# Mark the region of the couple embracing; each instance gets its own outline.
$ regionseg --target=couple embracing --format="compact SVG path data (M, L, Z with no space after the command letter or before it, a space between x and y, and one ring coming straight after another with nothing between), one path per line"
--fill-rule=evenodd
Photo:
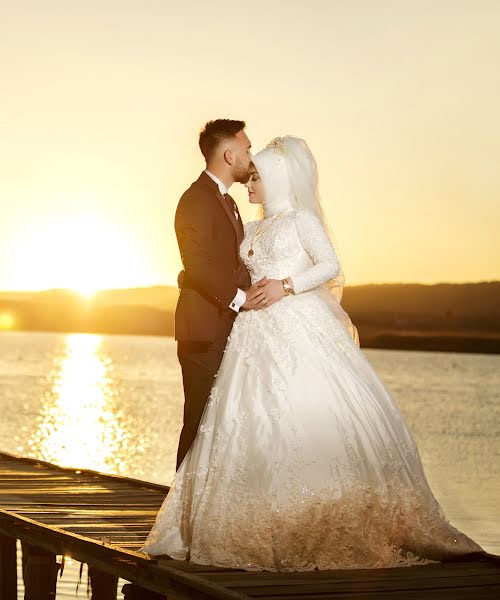
M416 444L396 404L360 348L357 330L341 305L343 271L320 205L316 162L304 140L291 136L274 138L264 149L252 156L244 122L224 119L209 122L200 134L199 145L208 167L178 201L175 227L184 269L179 276L180 295L176 311L176 336L185 394L184 421L179 443L176 476L142 550L147 553L216 566L275 571L402 566L445 560L482 550L480 546L450 524L428 484ZM261 218L243 225L237 206L227 191L235 181L247 185L250 203L262 205Z

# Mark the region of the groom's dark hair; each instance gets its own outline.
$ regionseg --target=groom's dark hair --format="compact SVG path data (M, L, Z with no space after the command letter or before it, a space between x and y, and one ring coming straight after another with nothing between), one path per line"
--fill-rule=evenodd
M207 122L203 129L200 131L199 142L200 149L207 163L212 156L213 152L220 142L235 135L246 127L246 123L242 121L226 119L219 119Z

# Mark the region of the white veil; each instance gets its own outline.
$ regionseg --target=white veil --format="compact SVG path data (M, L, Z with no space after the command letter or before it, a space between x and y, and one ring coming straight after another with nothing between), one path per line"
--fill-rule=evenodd
M322 208L319 192L317 164L305 140L292 136L276 137L261 151L253 156L252 160L263 182L265 199L264 211L269 214L284 207L308 209L320 219L331 240L339 261L339 272L336 277L322 284L319 290L335 315L351 336L358 347L360 343L357 329L352 322L348 314L341 305L345 279L337 244L329 227Z

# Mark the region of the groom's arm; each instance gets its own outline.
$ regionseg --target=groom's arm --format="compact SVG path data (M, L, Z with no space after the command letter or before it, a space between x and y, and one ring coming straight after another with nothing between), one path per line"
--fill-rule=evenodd
M247 299L247 295L243 289L237 288L237 292L230 304L229 307L236 312L239 312L240 308L244 305Z
M233 279L228 280L227 276L214 261L213 240L211 235L212 227L217 225L213 222L214 215L206 198L190 197L182 196L177 210L175 220L175 228L182 260L186 274L187 286L191 287L212 302L227 310L234 310L231 306L238 294L238 287Z

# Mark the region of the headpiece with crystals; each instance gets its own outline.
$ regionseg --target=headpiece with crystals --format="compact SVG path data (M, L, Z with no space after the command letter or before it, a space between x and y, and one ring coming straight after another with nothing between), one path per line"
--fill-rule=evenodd
M277 137L272 140L266 146L266 148L276 150L276 151L284 156L286 155L285 141L283 137Z

